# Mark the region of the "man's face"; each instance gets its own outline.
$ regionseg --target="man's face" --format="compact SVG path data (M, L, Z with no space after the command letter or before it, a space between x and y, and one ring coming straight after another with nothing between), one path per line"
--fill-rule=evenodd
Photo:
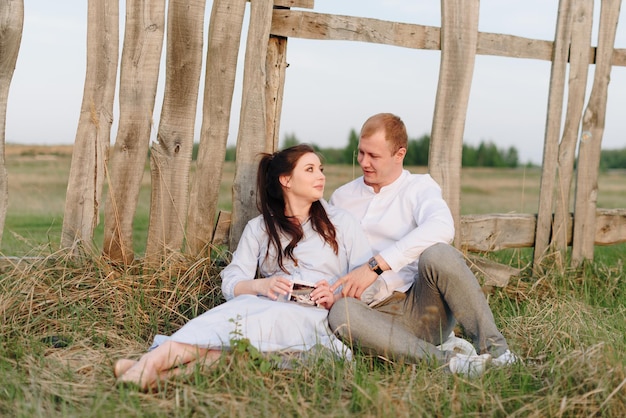
M380 191L380 188L390 184L398 178L402 171L402 161L406 151L403 147L393 155L385 138L384 130L377 130L373 135L366 137L360 137L358 147L358 161L362 169L365 183L374 188L376 192Z

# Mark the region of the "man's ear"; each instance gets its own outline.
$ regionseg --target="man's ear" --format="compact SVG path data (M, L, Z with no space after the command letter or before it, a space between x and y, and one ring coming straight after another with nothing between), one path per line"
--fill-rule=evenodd
M402 147L396 152L396 156L401 160L405 157L407 150L406 148Z
M285 186L285 188L289 187L290 180L290 176L282 175L280 176L279 177L279 181L284 188Z

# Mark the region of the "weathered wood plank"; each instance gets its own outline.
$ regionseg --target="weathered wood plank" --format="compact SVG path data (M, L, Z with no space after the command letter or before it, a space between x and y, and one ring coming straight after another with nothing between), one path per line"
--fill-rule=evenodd
M435 27L393 22L370 18L362 18L349 16L325 14L310 12L278 9L273 12L272 19L271 34L278 36L321 40L325 39L355 41L384 44L419 49L440 50L440 28Z
M189 176L193 146L197 104L202 66L204 16L206 0L169 0L168 13L166 76L162 109L157 137L157 141L152 144L150 156L151 174L151 195L150 214L145 259L146 263L159 264L173 251L180 252L183 242L189 198Z
M133 220L136 209L147 156L153 117L164 32L165 12L165 0L127 0L126 5L126 25L122 55L119 103L120 111L119 127L109 164L109 190L105 210L104 240L103 253L115 262L130 263L134 258L132 242Z
M16 65L21 42L24 22L24 4L23 0L11 0L4 1L0 10L0 243L2 239L8 205L8 176L5 163L5 145L7 105L8 101L9 89Z
M612 63L613 66L626 66L626 49L620 49L616 48L613 52Z
M203 105L203 112L195 175L192 181L187 227L186 250L195 256L207 256L213 232L213 221L216 217L217 204L227 144L232 103L233 98L240 41L246 6L246 0L214 0L209 24L206 59L206 68Z
M537 214L487 214L483 215L464 215L461 219L461 231L462 243L461 248L466 251L477 252L488 252L511 248L528 248L533 247L535 240L535 231L537 219ZM615 245L626 241L626 209L597 209L595 213L594 230L590 231L587 240L591 235L595 238L589 241L594 245ZM566 242L570 246L573 242L573 214L567 215Z
M555 44L551 41L533 39L512 35L478 32L477 54L482 55L535 59L549 61L552 59L553 45Z
M251 2L250 21L246 49L243 79L243 93L237 143L237 162L233 186L233 205L230 246L233 251L236 247L247 221L258 214L256 203L256 188L257 158L259 153L264 151L271 152L273 148L273 138L264 138L267 131L266 126L266 60L270 31L273 0L256 0Z
M286 58L287 42L287 38L281 37L271 36L268 43L268 50L266 60L267 83L266 84L266 107L267 111L266 120L266 138L271 141L273 145L272 149L275 150L279 148L279 133L285 81L285 74L287 66Z
M562 137L559 145L557 186L551 244L559 256L558 263L564 263L566 259L567 245L567 219L571 211L571 192L577 145L580 133L580 126L585 99L589 66L589 56L593 18L593 0L572 0L573 22L571 36L569 77L568 84L568 98Z
M451 210L456 226L455 246L460 246L460 178L463 136L475 61L479 8L478 0L459 2L451 0L443 0L442 11L441 61L434 113L429 154L429 172L442 187L443 195Z
M596 212L596 216L594 238L595 245L612 245L624 242L626 242L626 209L615 209L611 210L603 209L598 209Z
M108 158L118 66L119 44L119 1L115 0L88 1L87 62L84 89L77 131L72 152L72 159L67 189L61 237L61 247L73 249L78 242L91 243L95 229L99 222L103 186L105 182L105 169Z
M537 219L535 215L531 214L490 214L486 215L466 215L461 217L461 248L470 251L495 251L507 248L518 248L533 247L535 238L535 230Z
M386 21L377 19L342 15L337 15L295 10L282 10L278 9L273 11L271 35L318 40L340 40L375 43L424 50L440 50L440 27ZM478 55L498 56L552 61L554 41L534 39L513 35L484 32L478 32L476 51ZM616 66L626 66L626 49L615 49L612 64ZM590 47L589 64L595 64L596 47Z
M499 263L493 261L473 254L465 254L468 266L479 280L482 282L483 290L487 290L493 287L506 287L511 277L517 276L521 273L522 269L513 267Z
M571 264L576 267L585 259L592 260L594 255L594 243L588 238L595 229L596 211L598 187L598 174L602 140L605 124L607 96L611 70L612 54L615 40L621 0L604 0L601 5L601 9L596 64L593 84L588 104L583 116L581 140L579 146L579 155L577 167L577 180L574 215L576 220L574 225Z
M568 1L560 1L559 6L550 81L546 127L544 143L543 159L538 214L533 260L533 270L539 273L542 260L548 250L552 229L554 192L556 181L558 148L563 108L565 85L565 77L569 53L572 22L572 10Z
M287 7L305 8L312 9L314 8L314 0L274 0L274 6Z

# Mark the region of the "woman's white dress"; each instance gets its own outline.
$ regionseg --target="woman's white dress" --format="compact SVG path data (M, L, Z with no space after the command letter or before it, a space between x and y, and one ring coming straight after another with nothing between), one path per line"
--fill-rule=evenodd
M352 353L332 334L327 321L328 312L325 308L303 305L293 302L278 302L262 296L248 295L234 296L234 287L238 282L257 277L257 266L260 277L270 277L274 275L286 275L277 265L274 247L270 247L267 258L268 239L262 217L258 216L248 222L230 264L221 272L223 293L227 301L191 320L170 337L156 336L155 346L166 339L213 349L230 349L231 340L248 339L253 346L263 352L286 351L306 351L319 344L348 359ZM338 254L313 230L311 222L307 221L303 224L304 238L293 251L298 262L297 266L289 259L283 258L283 264L290 273L302 280L313 283L324 279L331 284L348 272L366 262L371 256L371 249L357 221L349 214L341 209L333 207L322 201L332 222L336 227L339 250ZM285 238L282 243L284 248L288 242Z

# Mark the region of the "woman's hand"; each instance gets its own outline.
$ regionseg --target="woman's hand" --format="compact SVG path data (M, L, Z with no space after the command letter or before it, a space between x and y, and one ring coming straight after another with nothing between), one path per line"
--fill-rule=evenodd
M326 280L322 280L316 283L315 288L311 293L311 300L315 302L319 306L321 306L328 310L331 308L335 301L335 294L331 291L330 286Z
M272 277L261 279L257 279L257 281L261 281L260 285L260 290L259 294L266 296L270 299L277 300L280 296L284 297L288 295L292 290L293 282L287 278L282 276L272 276Z

